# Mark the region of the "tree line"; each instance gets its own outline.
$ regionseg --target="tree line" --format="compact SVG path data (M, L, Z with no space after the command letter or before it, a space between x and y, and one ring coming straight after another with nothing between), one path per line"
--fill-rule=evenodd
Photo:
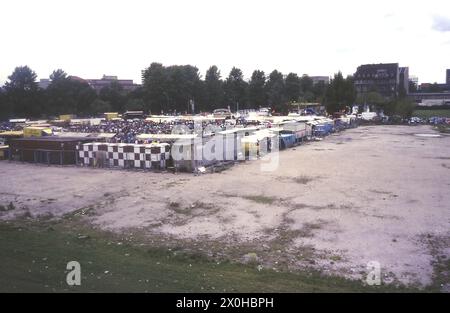
M279 113L288 113L291 102L318 102L325 103L330 114L354 103L356 96L352 76L344 78L340 72L334 75L329 84L321 82L314 84L312 79L306 75L299 76L295 72L285 75L276 69L267 75L264 71L255 70L249 80L245 80L242 71L235 66L224 79L216 65L212 66L206 71L204 79L196 66L188 65L165 66L159 63L153 63L142 72L143 85L132 91L125 91L119 83L114 82L97 92L86 82L71 78L67 73L60 69L54 70L50 76L50 85L45 89L39 88L36 73L27 66L16 67L0 91L0 118L17 117L49 117L61 114L76 114L80 116L90 116L109 111L143 110L150 114L173 113L190 113L209 112L218 108L229 108L233 111L240 109L257 109L261 107L269 107Z

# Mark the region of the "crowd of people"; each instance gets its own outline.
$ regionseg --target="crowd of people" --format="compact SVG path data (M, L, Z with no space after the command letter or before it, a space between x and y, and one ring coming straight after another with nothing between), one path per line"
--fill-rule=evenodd
M15 124L8 122L0 122L0 132L9 131L11 131L19 129L19 127Z
M116 135L111 140L112 142L131 143L135 143L137 140L137 136L141 134L171 134L175 126L184 126L177 129L191 134L196 126L195 123L198 123L191 120L179 120L167 122L156 122L144 120L112 120L110 121L103 121L97 125L82 124L78 125L70 125L65 130L70 132L93 133L112 133ZM227 124L224 120L216 121L201 122L201 130L207 128L208 125L225 129Z

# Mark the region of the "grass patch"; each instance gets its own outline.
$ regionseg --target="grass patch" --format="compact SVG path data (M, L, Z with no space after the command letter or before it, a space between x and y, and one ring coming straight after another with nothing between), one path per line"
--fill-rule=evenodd
M450 125L439 125L434 128L441 133L449 134L450 132Z
M0 276L2 280L0 292L213 292L357 292L406 291L406 289L386 286L371 287L364 286L362 282L343 279L338 277L324 276L314 270L295 273L281 272L265 269L259 271L253 266L227 262L213 262L198 254L191 254L127 240L115 234L90 228L65 219L57 221L26 221L0 222L0 232L2 236L0 243ZM81 286L66 286L66 264L74 260L81 264Z
M81 208L71 212L67 213L63 216L64 218L69 219L76 217L83 216L93 216L95 215L95 211L94 206L91 205L91 206Z
M450 109L441 109L439 110L415 110L412 115L413 116L415 116L426 119L433 117L450 117Z
M206 203L199 201L197 201L189 205L183 206L177 202L171 202L167 204L168 209L173 213L169 213L167 218L162 223L169 223L176 226L180 226L184 225L194 218L204 216L209 216L219 212L220 208L212 204Z
M433 257L432 266L433 264L433 280L432 285L428 288L433 288L437 290L441 290L445 285L448 293L448 289L450 286L450 257L443 252L450 246L450 236L444 236L444 237L428 234L423 236L423 241L428 247L430 253Z
M293 179L294 181L295 182L299 184L305 184L305 185L314 180L312 177L308 177L308 176L303 175L298 177L297 177Z
M333 255L330 257L330 261L331 260L335 262L343 260L342 259L342 257L338 255Z
M270 205L274 203L277 199L274 197L259 195L251 195L247 196L243 196L242 198L262 204L268 204Z
M15 207L13 203L11 201L8 205L4 206L5 205L0 205L0 212L10 211L15 210Z

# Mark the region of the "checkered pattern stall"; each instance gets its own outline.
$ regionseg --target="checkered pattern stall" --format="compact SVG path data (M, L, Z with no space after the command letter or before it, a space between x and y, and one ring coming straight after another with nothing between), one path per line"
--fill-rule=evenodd
M103 166L129 168L152 169L166 169L166 162L170 157L170 145L166 143L150 144L128 144L118 143L114 144L96 143L87 143L77 147L79 156L79 164L86 166Z

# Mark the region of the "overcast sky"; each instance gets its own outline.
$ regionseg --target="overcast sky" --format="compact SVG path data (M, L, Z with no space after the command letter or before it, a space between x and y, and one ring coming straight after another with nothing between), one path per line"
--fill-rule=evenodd
M104 74L133 79L140 84L140 72L152 62L160 62L165 65L190 64L197 66L203 75L210 65L218 65L223 77L227 76L232 66L241 67L247 80L254 69L261 69L268 73L276 68L284 73L293 72L312 75L331 75L340 70L346 75L354 73L358 65L367 63L396 62L410 67L410 75L418 76L420 82L445 82L445 68L450 68L450 0L406 1L381 0L373 1L329 1L195 0L166 0L162 1L138 0L87 0L68 1L60 0L2 0L0 7L0 85L4 82L17 65L28 65L42 78L47 78L53 69L61 68L71 75L87 78L99 78Z

